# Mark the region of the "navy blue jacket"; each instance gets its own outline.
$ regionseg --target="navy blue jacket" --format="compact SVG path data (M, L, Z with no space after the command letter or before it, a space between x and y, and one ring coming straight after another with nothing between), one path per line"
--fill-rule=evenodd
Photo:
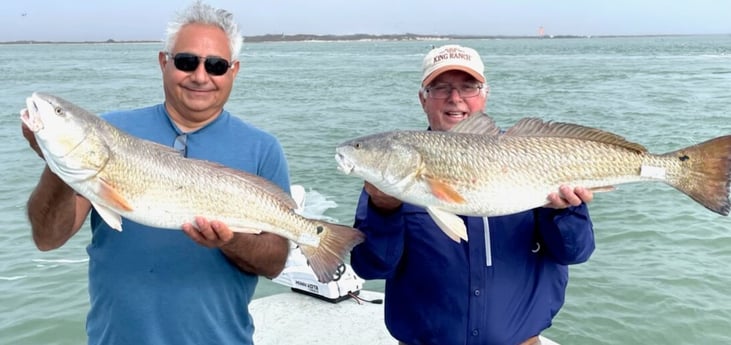
M351 254L351 264L357 274L366 279L385 279L385 323L390 333L397 339L408 344L480 344L516 345L550 327L552 320L563 304L568 278L568 265L587 261L594 249L593 229L586 205L560 210L540 208L511 215L487 218L488 227L482 217L461 217L466 221L469 242L456 243L441 231L423 208L405 203L394 213L382 214L371 205L367 194L362 192L356 212L355 226L366 234L366 241L354 248Z

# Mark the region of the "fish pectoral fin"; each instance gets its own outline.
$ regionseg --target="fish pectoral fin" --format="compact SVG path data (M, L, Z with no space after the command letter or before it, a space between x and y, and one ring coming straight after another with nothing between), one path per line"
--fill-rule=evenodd
M426 209L428 213L444 233L455 242L459 243L461 238L468 242L468 237L464 221L458 216L452 213L444 211L440 209L432 207L427 207Z
M250 228L240 227L230 227L230 229L234 232L244 233L253 234L260 234L262 231L259 229Z
M440 200L451 203L457 203L461 204L465 203L465 200L460 193L459 193L450 185L444 182L429 178L425 178L426 181L433 195Z
M98 195L107 202L108 205L112 208L121 210L126 211L132 211L133 209L127 200L111 185L104 180L100 178L98 180L99 184L99 188Z
M610 186L604 186L589 188L588 189L594 193L605 192L610 192L616 190L616 187L612 185L608 185Z
M101 206L93 202L92 201L92 205L97 212L104 221L113 229L118 231L122 231L122 222L120 214L107 207Z

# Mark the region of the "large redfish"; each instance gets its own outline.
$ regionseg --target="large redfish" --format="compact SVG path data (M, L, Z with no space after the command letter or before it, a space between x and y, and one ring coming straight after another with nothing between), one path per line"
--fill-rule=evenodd
M515 213L545 205L549 193L558 191L560 185L587 187L595 192L612 190L615 184L644 181L662 181L681 191L710 210L728 216L730 208L729 191L731 172L731 135L719 137L690 147L659 155L649 153L646 148L609 132L569 123L547 122L534 118L523 119L505 132L500 132L492 119L484 114L474 114L447 132L433 131L392 131L358 138L343 143L336 148L336 159L342 172L363 178L384 192L406 202L425 207L437 224L456 242L467 237L464 224L456 215L481 216L497 216Z
M347 253L365 237L355 228L305 218L294 212L297 205L290 195L271 182L258 176L205 161L185 158L172 148L126 134L94 114L58 97L35 92L27 101L27 109L21 112L21 119L33 132L50 169L78 193L88 199L107 224L121 232L123 226L121 217L152 227L178 229L186 222L193 222L196 216L222 221L234 231L248 233L271 232L287 238L297 243L321 282L329 281Z

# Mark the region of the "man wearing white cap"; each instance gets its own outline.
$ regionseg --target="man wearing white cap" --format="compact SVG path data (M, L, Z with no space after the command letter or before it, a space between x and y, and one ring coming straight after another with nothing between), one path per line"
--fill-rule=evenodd
M539 334L549 326L563 304L568 277L568 265L587 261L594 250L593 228L586 205L594 196L584 188L572 189L566 186L548 196L549 206L511 215L496 217L463 217L470 242L455 243L441 231L424 208L406 203L385 194L366 182L357 207L354 225L366 234L366 241L354 248L351 254L351 263L357 274L366 279L386 279L385 321L390 333L403 344L484 344L531 345L540 344ZM424 57L422 81L419 98L431 130L446 131L472 114L484 110L489 92L482 60L474 49L456 45L446 45L432 50Z
M430 50L424 59L423 66L422 87L419 94L419 99L426 114L431 130L446 131L472 113L482 111L485 107L489 91L484 74L484 65L478 53L473 49L456 45L448 45Z

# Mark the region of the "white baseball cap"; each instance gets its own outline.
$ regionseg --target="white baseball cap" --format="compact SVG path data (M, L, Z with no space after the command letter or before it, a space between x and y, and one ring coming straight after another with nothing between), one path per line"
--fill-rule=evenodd
M446 71L455 70L463 71L469 74L483 84L486 80L484 74L484 65L481 58L477 52L473 49L457 45L445 45L432 49L425 57L423 63L423 68L422 87L428 85L437 77Z

